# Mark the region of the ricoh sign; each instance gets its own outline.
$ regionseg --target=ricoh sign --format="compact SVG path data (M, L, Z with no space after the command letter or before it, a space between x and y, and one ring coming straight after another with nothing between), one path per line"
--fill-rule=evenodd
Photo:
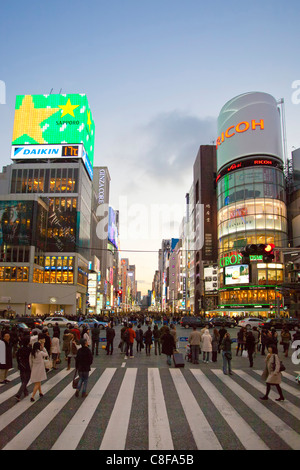
M255 92L253 93L245 93L234 98L224 105L218 117L218 136L216 140L217 156L217 168L218 172L225 166L237 159L252 156L273 157L283 161L282 150L281 125L279 109L276 100L270 94Z

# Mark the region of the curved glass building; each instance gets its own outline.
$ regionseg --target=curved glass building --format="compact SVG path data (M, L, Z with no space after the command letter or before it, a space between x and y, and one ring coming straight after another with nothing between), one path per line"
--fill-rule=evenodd
M283 282L283 265L281 261L280 250L276 252L276 248L281 248L287 245L287 214L283 165L281 127L280 111L276 101L270 94L254 92L240 95L228 102L221 110L218 121L217 160L218 235L219 249L218 257L219 263L219 308L227 314L251 314L255 312L263 316L268 316L281 302L281 295L275 287ZM276 256L272 263L266 263L258 256L253 256L248 264L243 264L241 249L248 244L274 244Z

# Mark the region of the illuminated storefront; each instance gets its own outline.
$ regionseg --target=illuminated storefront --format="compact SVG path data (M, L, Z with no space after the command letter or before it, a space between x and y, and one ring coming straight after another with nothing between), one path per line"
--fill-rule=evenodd
M221 110L218 122L219 128L219 137L217 141L217 193L218 215L217 221L219 248L218 266L219 288L219 309L229 314L252 314L269 315L276 304L281 303L281 295L274 287L283 283L284 269L279 251L276 254L276 258L273 263L263 263L259 256L253 256L248 264L244 264L240 249L251 244L274 244L277 249L287 245L287 214L281 140L280 116L276 101L273 97L264 93L248 93L239 96L227 103Z

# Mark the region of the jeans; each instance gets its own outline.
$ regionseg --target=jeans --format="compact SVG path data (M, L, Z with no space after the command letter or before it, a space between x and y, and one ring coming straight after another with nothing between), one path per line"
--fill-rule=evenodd
M203 361L207 361L208 363L209 359L209 354L211 353L203 351Z
M80 391L83 384L83 388L82 393L86 393L87 385L88 381L89 373L88 371L78 371L79 378L78 387L77 385L77 390Z
M129 354L127 353L130 352L130 356L133 356L133 343L126 343L126 351L125 355L128 357Z
M228 372L231 373L231 360L226 357L226 351L222 351L223 361L223 371L226 375L227 374L227 370L228 368Z
M157 340L156 338L154 341L155 349L155 353L157 356L157 350L160 356L161 353L161 344L159 339Z
M107 350L107 355L111 354L112 356L113 350L113 340L109 341L107 341L106 352Z
M96 355L98 355L99 341L99 339L92 339L92 353L94 356L95 347L96 349Z

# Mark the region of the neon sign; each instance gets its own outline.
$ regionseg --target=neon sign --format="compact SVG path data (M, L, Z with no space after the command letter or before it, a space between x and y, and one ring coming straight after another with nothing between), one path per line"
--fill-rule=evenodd
M218 148L225 140L225 139L233 137L236 133L242 133L248 131L250 128L255 131L258 126L262 131L264 128L264 120L260 118L259 122L257 122L253 119L250 124L248 121L243 121L239 123L235 126L231 126L226 129L226 131L221 133L221 136L218 137L216 142L216 146L217 150Z

